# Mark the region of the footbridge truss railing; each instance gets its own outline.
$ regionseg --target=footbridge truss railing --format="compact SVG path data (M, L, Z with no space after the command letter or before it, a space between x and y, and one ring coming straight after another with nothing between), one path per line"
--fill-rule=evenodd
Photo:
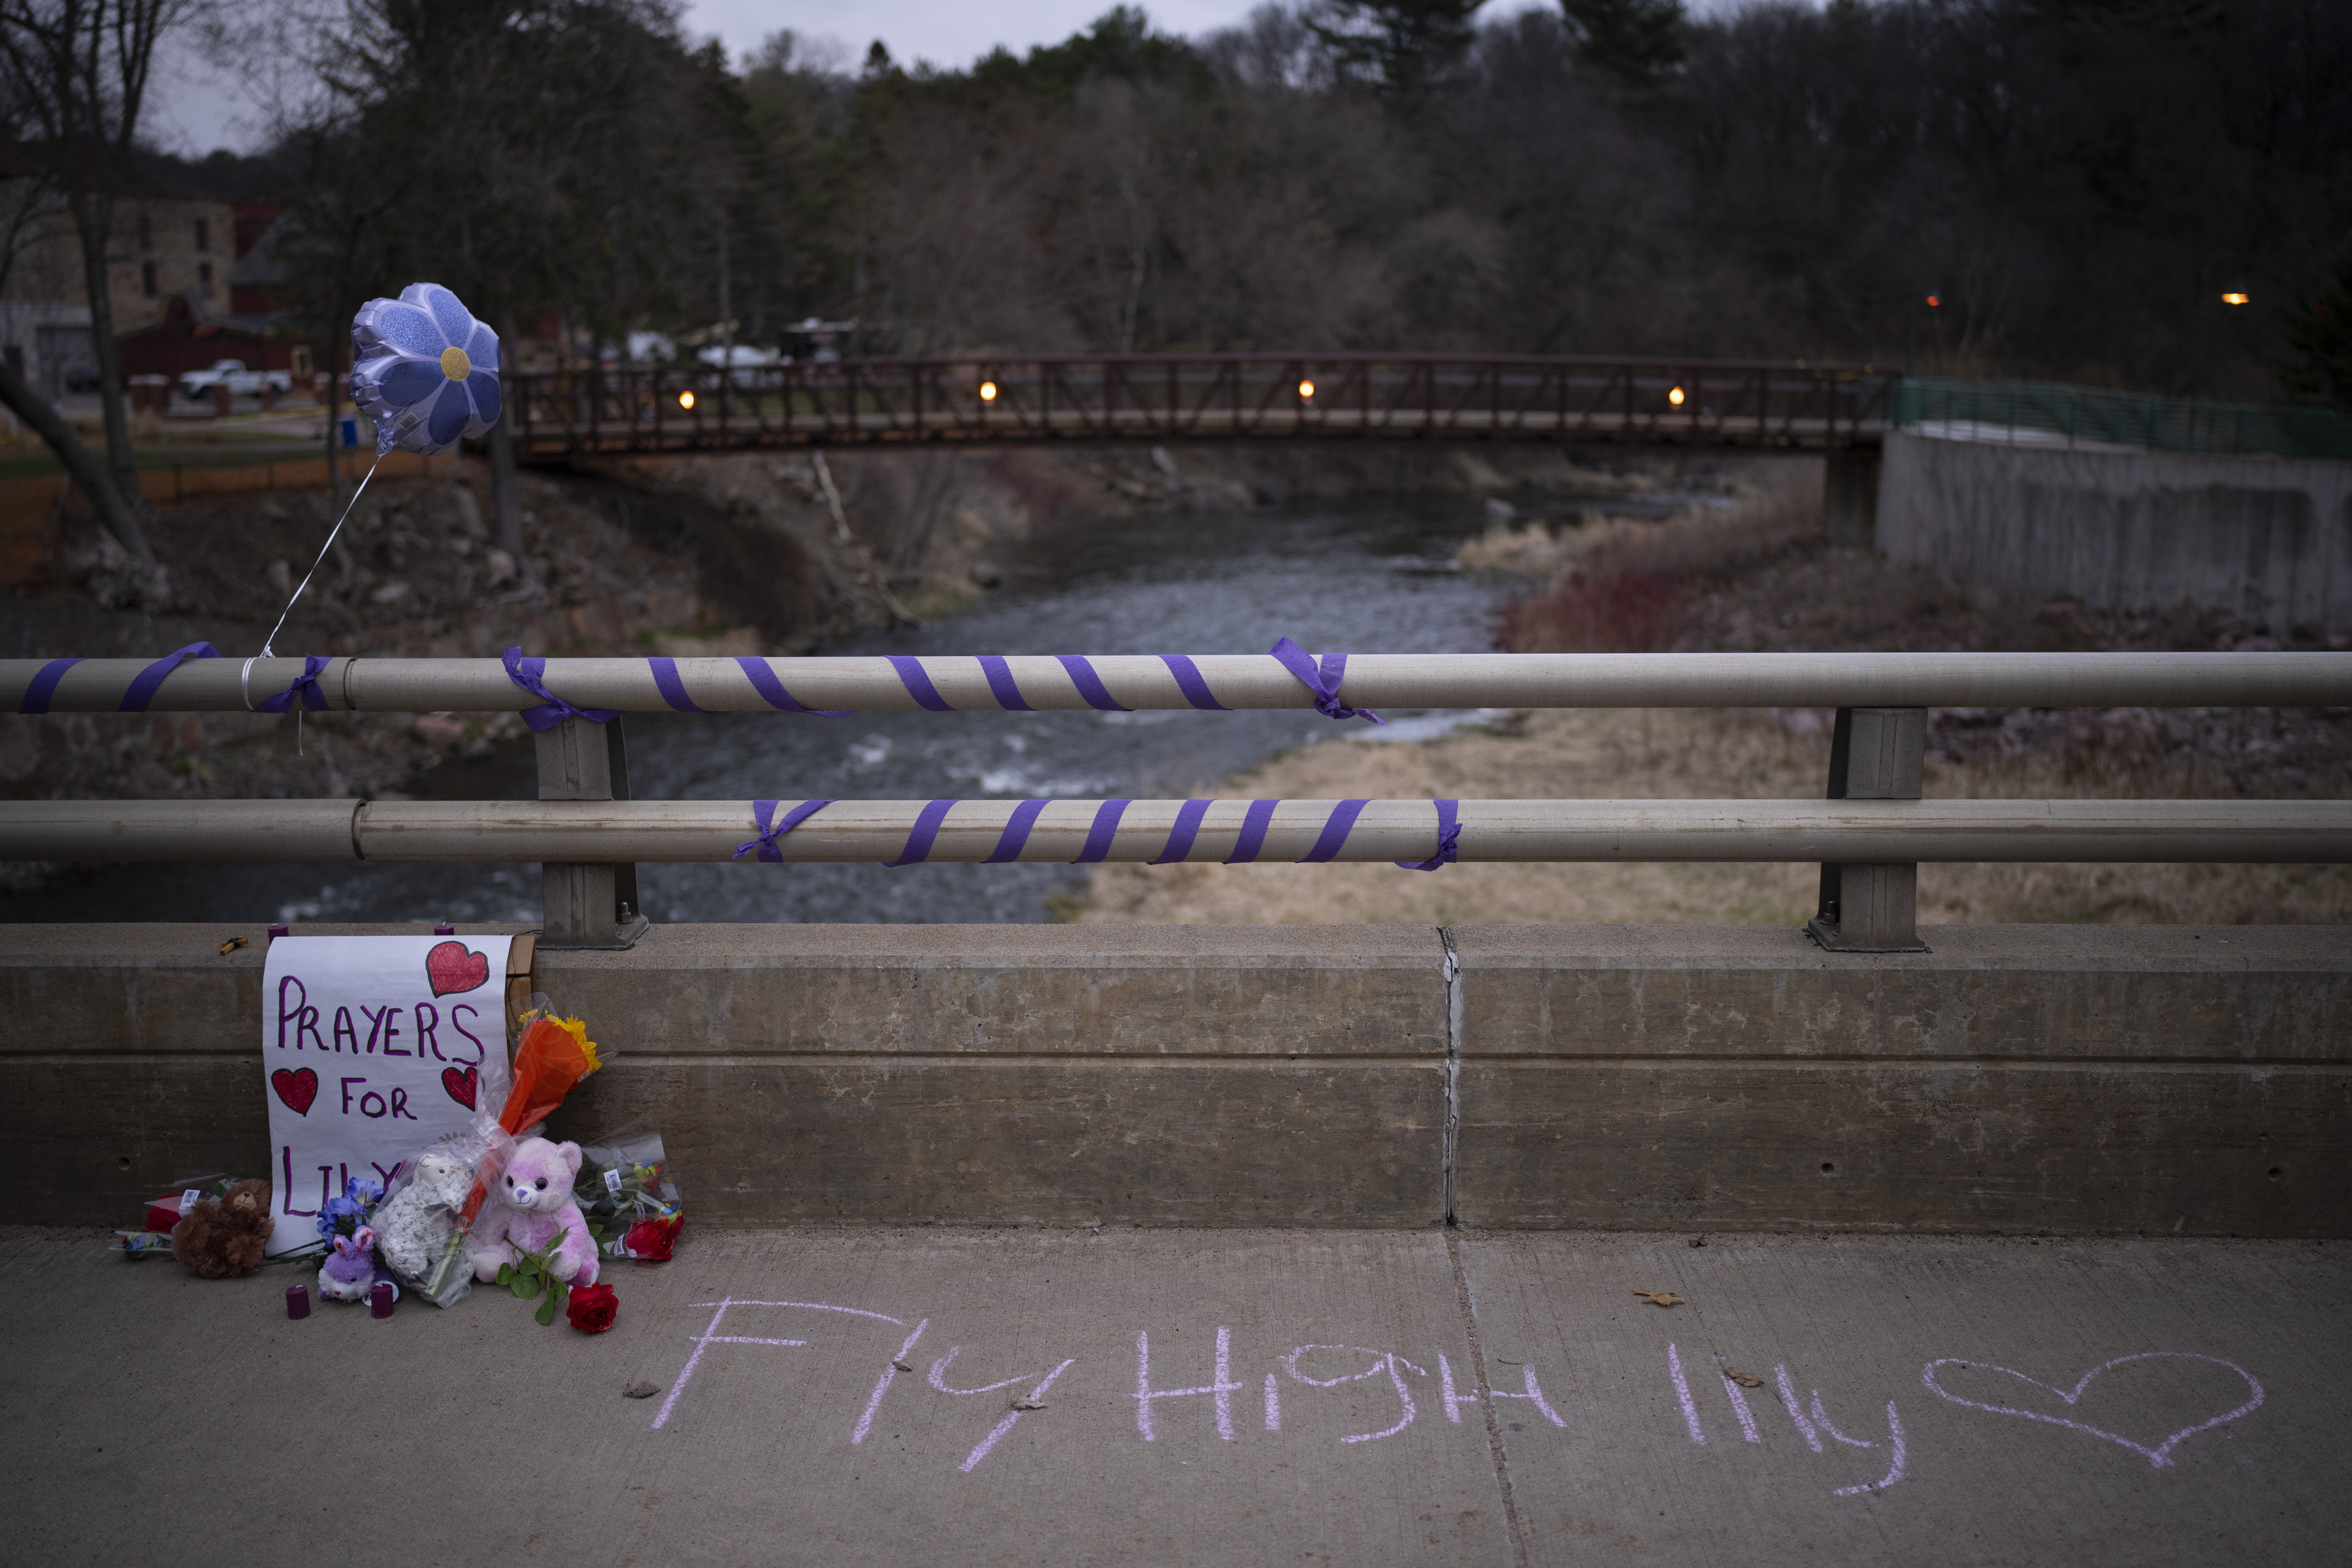
M1768 860L1821 862L1822 890L1811 933L1834 952L1916 951L1916 865L1922 860L2316 862L2352 861L2352 801L1924 800L1920 784L1929 707L2260 706L2310 710L2352 704L2352 653L1310 656L1285 638L1270 655L633 658L224 658L200 644L159 659L0 660L0 702L16 712L520 711L539 734L539 802L22 801L0 803L0 858L19 859L542 861L551 946L627 946L642 930L634 868L639 861L844 862L1389 862L1429 871L1457 861ZM1334 720L1375 721L1386 708L1794 707L1835 708L1825 800L1027 800L638 802L629 798L622 716L628 712L1025 711L1314 708Z
M1895 374L1861 365L1560 356L1268 353L872 359L761 367L625 367L509 374L507 402L519 452L529 458L753 448L1003 445L1414 445L1609 443L1830 450L1878 443L1895 414Z

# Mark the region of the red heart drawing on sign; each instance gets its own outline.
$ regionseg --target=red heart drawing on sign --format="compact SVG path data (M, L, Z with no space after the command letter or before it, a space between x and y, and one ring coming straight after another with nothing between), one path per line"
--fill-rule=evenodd
M459 1068L453 1067L444 1068L441 1076L445 1089L453 1100L470 1110L476 1109L478 1082L478 1070L474 1068Z
M305 1115L316 1098L319 1085L318 1074L312 1069L306 1068L299 1069L278 1069L272 1073L270 1080L273 1090L284 1104L300 1115Z
M438 943L428 952L425 966L433 994L437 997L446 994L472 991L487 982L488 967L486 954L467 950L461 942L451 941Z

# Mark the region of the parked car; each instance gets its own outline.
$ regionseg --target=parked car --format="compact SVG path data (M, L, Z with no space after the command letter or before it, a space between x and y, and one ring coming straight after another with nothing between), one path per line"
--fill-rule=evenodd
M185 372L177 382L184 395L191 401L207 401L214 395L214 387L226 384L233 396L258 396L265 384L280 394L292 392L291 373L283 370L248 371L241 360L223 358L204 370Z
M778 351L738 344L732 347L714 346L700 349L696 357L699 363L714 371L727 369L729 381L737 388L755 388L772 385L776 382L775 370L788 362Z

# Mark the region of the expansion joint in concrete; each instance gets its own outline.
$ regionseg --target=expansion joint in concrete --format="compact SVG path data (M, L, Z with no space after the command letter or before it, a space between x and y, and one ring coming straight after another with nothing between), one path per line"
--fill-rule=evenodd
M1473 1291L1468 1278L1462 1237L1456 1229L1447 1229L1446 1243L1470 1355L1470 1367L1486 1430L1512 1552L1514 1568L1528 1568L1529 1558L1508 1468L1508 1462L1485 1356Z
M1446 990L1446 1031L1444 1114L1441 1153L1444 1219L1448 1227L1457 1225L1455 1166L1459 1121L1459 1089L1463 1005L1460 962L1451 931L1443 926L1436 928L1444 952L1442 971Z

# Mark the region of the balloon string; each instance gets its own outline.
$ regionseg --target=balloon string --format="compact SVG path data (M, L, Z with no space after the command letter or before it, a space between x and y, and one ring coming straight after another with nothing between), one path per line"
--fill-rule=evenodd
M331 550L344 522L349 517L380 462L383 455L380 451L342 513L337 521L312 567L296 588L265 643L259 658L273 658L274 637L283 627L294 606Z

